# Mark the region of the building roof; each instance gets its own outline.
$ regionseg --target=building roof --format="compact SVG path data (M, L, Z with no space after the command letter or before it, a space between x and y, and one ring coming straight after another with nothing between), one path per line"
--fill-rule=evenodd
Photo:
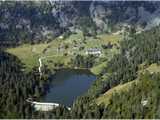
M59 106L59 104L57 103L48 103L36 102L32 102L33 104L44 105L54 105Z
M86 51L93 52L102 51L100 49L96 48L90 48Z

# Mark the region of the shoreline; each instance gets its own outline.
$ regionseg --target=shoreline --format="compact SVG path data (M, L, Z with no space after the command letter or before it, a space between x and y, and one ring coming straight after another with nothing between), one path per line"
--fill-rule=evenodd
M65 70L65 69L68 69L68 70L87 70L87 72L89 72L91 74L95 75L97 77L94 73L92 73L90 68L81 68L81 67L56 67L56 68L49 69L50 71L49 73L46 73L44 74L44 77L46 74L48 77L49 78L49 76L53 75L54 76L58 71L60 71L60 70ZM45 91L45 94L42 95L39 99L37 99L39 102L45 103L45 102L43 102L43 98L44 98L44 96L48 93L48 90L47 91ZM65 107L72 107L73 104L71 106L65 106L64 104L60 104L61 105L65 106ZM47 81L51 81L48 78ZM48 89L50 89L50 86L48 86L49 88ZM96 78L95 80L97 80ZM87 91L84 94L86 93ZM52 71L52 70L54 70ZM53 72L54 71L54 72ZM49 83L50 83L50 82ZM59 104L59 103L58 103Z
M62 69L66 69L77 70L86 70L93 74L93 75L97 76L93 71L92 73L91 68L87 68L75 67L57 67L52 69L56 70L55 71L54 75L55 74L56 74L57 71Z

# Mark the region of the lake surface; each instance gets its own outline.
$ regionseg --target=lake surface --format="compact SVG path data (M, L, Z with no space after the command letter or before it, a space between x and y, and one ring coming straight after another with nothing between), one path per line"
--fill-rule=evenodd
M71 106L72 105L74 100L79 96L83 94L88 90L90 86L93 82L95 79L96 81L96 76L92 74L87 70L77 70L67 69L63 69L58 71L57 71L55 75L53 75L50 77L51 81L51 83L49 91L44 98L44 101L47 102L54 102L62 104L67 106Z

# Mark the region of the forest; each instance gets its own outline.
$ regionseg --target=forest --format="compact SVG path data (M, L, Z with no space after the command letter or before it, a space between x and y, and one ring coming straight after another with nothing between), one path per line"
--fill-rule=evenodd
M33 96L34 96L37 98L38 98L44 94L47 88L48 83L47 82L44 77L40 79L39 76L36 71L31 72L26 74L27 73L23 72L23 68L21 62L14 56L4 52L1 49L0 52L0 90L1 88L0 95L0 117L3 118L30 118L34 112L31 107L26 101L27 98Z

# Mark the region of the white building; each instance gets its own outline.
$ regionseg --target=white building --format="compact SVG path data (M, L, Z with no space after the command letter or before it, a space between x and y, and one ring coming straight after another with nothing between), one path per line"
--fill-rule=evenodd
M64 37L62 35L57 38L61 39L64 39Z
M91 48L87 50L86 51L86 55L98 55L98 56L102 54L101 50L96 48Z
M32 102L32 104L33 104L36 111L50 111L57 107L59 107L59 104L55 103L46 103L36 102Z
M142 103L141 104L144 106L146 106L148 102L148 100L144 100L140 102Z
M32 98L28 98L26 101L32 105L36 111L51 111L56 108L60 106L60 104L56 103L51 103L39 102L33 101L33 99ZM69 110L71 110L71 108L69 107L66 108Z

